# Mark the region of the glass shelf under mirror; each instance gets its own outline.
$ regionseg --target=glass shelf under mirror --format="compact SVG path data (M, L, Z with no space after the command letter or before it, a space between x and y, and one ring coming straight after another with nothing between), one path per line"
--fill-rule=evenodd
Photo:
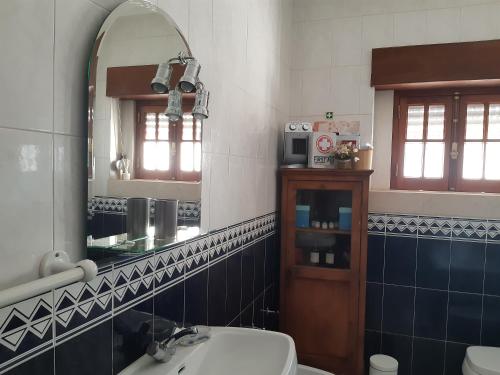
M352 192L348 190L319 190L297 189L296 195L295 246L295 264L299 266L309 266L327 268L350 269L352 214Z
M201 234L200 227L179 226L175 238L167 239L154 239L155 229L152 225L148 230L148 236L129 240L127 233L96 239L89 238L87 241L87 251L89 259L96 261L100 266L111 262L119 261L123 259L144 254L148 252L157 251L174 244L183 242L193 238Z

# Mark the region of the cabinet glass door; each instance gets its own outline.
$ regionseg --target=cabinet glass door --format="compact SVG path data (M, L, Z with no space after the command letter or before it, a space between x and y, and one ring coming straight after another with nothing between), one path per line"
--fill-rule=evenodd
M325 268L346 269L351 269L351 235L353 228L352 212L353 206L353 191L348 189L344 190L322 189L306 189L296 188L295 201L295 265L309 266Z

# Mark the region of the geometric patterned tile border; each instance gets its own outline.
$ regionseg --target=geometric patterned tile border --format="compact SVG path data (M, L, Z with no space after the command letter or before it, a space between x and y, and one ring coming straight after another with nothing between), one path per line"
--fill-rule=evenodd
M123 261L101 270L96 278L88 283L79 282L60 288L48 293L0 309L0 374L22 362L66 341L131 307L194 275L258 241L262 240L276 233L277 213L271 213L202 235L189 240L152 253Z
M385 213L370 213L368 220L368 230L370 234L384 234L390 236L403 236L427 238L451 238L458 241L481 242L487 241L492 242L500 241L500 220L475 219L412 215L405 215Z
M126 198L100 197L91 197L87 203L87 215L89 218L93 217L96 212L105 213L127 213L127 202ZM201 211L201 201L178 201L178 219L191 220L200 219ZM154 205L151 205L151 214L154 214Z

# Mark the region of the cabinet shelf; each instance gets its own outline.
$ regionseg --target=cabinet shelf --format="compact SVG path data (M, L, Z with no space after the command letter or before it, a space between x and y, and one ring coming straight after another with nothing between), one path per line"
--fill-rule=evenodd
M347 235L351 235L351 231L348 231L336 229L331 229L311 228L307 228L295 227L296 231L298 232L315 233L330 234Z

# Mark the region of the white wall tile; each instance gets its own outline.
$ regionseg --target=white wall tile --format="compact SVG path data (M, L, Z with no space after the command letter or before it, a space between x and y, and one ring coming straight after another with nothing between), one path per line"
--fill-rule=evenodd
M54 135L54 142L54 250L61 251L66 251L69 255L71 260L77 261L86 257L85 239L86 217L86 207L87 209L85 188L86 180L86 168L82 160L86 138L63 135Z
M88 90L85 86L89 59L94 41L98 31L108 12L104 9L86 0L77 0L69 2L64 0L55 0L56 7L55 32L54 88L54 132L81 136L86 133L87 120L85 116ZM80 22L75 22L76 18Z
M189 1L171 0L157 0L157 6L166 12L175 22L186 39L189 39L189 24L190 20L189 13Z
M3 60L1 80L9 96L0 97L2 118L0 122L0 169L8 181L0 185L0 204L3 212L16 212L14 216L2 216L2 235L6 240L5 267L0 267L0 285L6 286L36 278L39 260L42 254L53 249L68 251L74 260L82 256L84 220L85 198L80 202L76 197L81 196L85 177L78 172L84 165L82 126L85 118L84 95L85 75L77 72L85 68L86 54L104 15L122 0L80 0L67 4L61 0L6 0L0 4L0 32L10 37L5 45L9 54ZM291 86L290 63L292 17L291 0L260 0L244 1L222 0L152 0L175 19L202 64L202 78L212 93L211 118L203 125L211 127L204 131L202 223L206 229L218 228L276 209L277 141L288 115L288 95L278 95ZM109 172L109 156L96 157L97 173L105 177ZM11 234L22 230L26 236L26 227L31 241L38 245L28 248ZM95 108L96 124L109 122L109 108ZM90 186L91 192L105 194L107 178L102 178L103 186ZM38 130L34 132L3 129L3 126ZM31 87L32 94L26 94L25 87ZM329 32L326 22L322 29ZM53 202L54 193L59 200Z
M420 11L418 12L411 12L395 14L394 34L395 38L394 43L399 46L424 44L426 35L426 11Z
M374 48L386 47L394 44L394 14L381 14L379 15L367 16L363 17L363 59L362 63L367 64L371 64L371 50Z
M303 70L302 97L301 96L302 103L302 114L307 115L311 115L320 114L330 110L334 104L334 101L332 97L332 84L331 69L325 68L326 69Z
M332 81L333 103L333 110L335 115L342 115L355 114L359 113L360 95L360 83L361 75L363 72L363 67L350 66L348 67L334 67L332 70Z
M426 43L445 43L457 41L460 31L460 18L461 12L459 8L450 8L446 9L438 9L426 12L427 14L426 39Z
M297 24L296 30L300 34L296 37L296 41L294 57L292 63L292 68L316 68L327 67L332 64L332 40L331 36L332 30L332 23L329 21L313 21Z
M361 17L356 17L352 18L337 19L333 21L332 28L333 58L333 62L335 66L352 65L360 65L362 57L362 31L363 29Z
M53 0L2 0L0 4L0 35L2 35L2 57L0 61L0 80L2 87L0 94L0 126L22 129L31 129L52 131L53 127L53 57L54 11Z
M497 38L499 29L498 15L500 11L500 6L496 4L490 4L486 5L480 5L461 8L461 16L460 39L463 41L471 41L492 39Z
M53 249L52 235L53 231L53 201L52 134L6 129L0 129L0 148L2 156L0 160L0 168L2 179L0 186L0 229L2 261L0 265L0 284L2 289L37 278L39 262L44 254Z

